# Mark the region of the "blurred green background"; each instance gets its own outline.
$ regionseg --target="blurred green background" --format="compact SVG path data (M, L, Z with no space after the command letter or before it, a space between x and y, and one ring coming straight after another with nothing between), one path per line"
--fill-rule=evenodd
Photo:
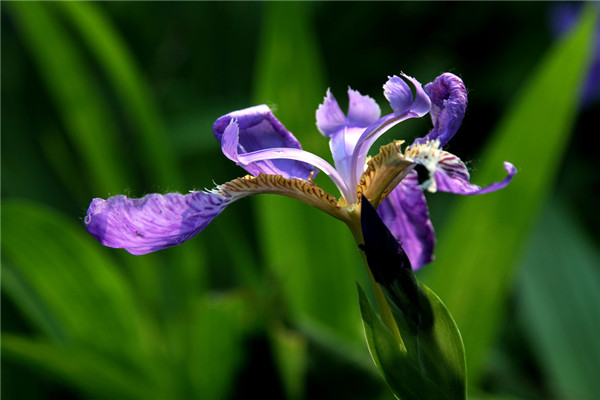
M197 237L179 247L137 257L116 249L104 248L85 232L83 218L91 198L211 188L246 173L223 156L210 128L216 118L231 111L262 103L274 106L279 119L299 138L305 148L330 160L327 141L316 130L314 113L329 86L345 110L347 85L377 99L385 114L390 111L381 89L388 75L405 72L425 84L447 70L462 77L469 91L469 106L462 127L447 149L468 162L475 183L485 185L502 177L501 161L512 161L520 171L509 189L468 199L445 194L427 195L438 239L437 260L418 274L440 296L454 316L465 340L471 398L595 399L600 391L600 276L597 198L600 181L597 152L589 140L597 128L598 102L580 103L579 94L591 61L598 7L585 8L578 26L563 37L553 34L550 21L557 3L533 2L479 3L403 2L361 3L101 2L2 2L2 396L6 399L64 398L201 399L283 398L288 399L392 399L370 358L362 333L355 282L368 286L357 248L344 224L295 200L266 195L237 202ZM403 123L382 138L381 143L425 135L431 127L428 117ZM337 195L325 176L316 182Z

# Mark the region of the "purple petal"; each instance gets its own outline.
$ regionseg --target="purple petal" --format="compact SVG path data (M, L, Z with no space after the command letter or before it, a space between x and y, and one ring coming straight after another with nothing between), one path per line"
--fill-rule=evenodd
M340 174L346 181L350 181L350 162L358 140L365 129L379 118L381 112L379 107L375 101L370 97L361 95L360 93L349 88L348 91L349 103L348 116L346 117L340 108L337 102L329 90L328 90L323 102L316 111L317 126L321 133L325 136L330 138L330 147L335 165Z
M155 194L150 194L138 199L130 199L122 195L111 197L106 200L98 198L93 199L89 207L85 220L87 230L106 247L123 248L132 254L137 255L145 254L180 244L194 236L206 227L212 220L224 210L231 201L219 195L199 191L183 195L176 193L170 193L165 195Z
M300 143L277 119L267 105L261 105L233 112L217 119L213 126L214 135L221 144L224 154L229 158L243 167L250 173L256 176L261 172L266 174L281 175L286 178L294 178L307 179L311 174L315 175L318 171L309 164L293 160L268 160L247 164L240 163L238 157L240 155L271 148L286 148L301 149Z
M363 131L357 143L352 155L350 163L351 170L350 177L352 185L356 185L364 169L364 165L368 152L377 139L393 126L409 118L419 118L428 113L431 105L429 98L426 94L417 80L406 75L402 75L403 79L397 76L390 77L384 86L384 94L390 103L394 112L379 119L373 123ZM416 95L414 97L410 87L404 79L410 82L414 87Z
M379 106L374 99L366 95L362 95L357 91L348 88L347 94L348 92L349 103L347 121L348 126L365 128L374 122L378 120L381 114L381 111Z
M317 127L322 134L327 137L331 137L342 129L346 123L346 117L340 107L335 98L328 88L323 103L317 108L316 115Z
M435 236L424 194L419 186L417 174L413 169L379 206L378 212L384 222L405 250L414 269L417 269L433 260L433 250L435 243Z
M458 194L467 195L483 194L495 191L506 187L510 182L517 172L517 170L510 162L504 162L504 167L508 174L502 181L496 182L484 188L469 182L470 177L466 167L458 157L444 151L445 155L439 160L435 173L435 179L437 190L447 192Z
M455 75L450 73L444 73L425 86L425 91L429 96L431 100L431 109L430 113L434 127L425 137L415 140L414 144L424 143L428 140L439 140L441 146L445 146L457 131L461 124L464 116L467 105L467 93L463 81Z
M429 112L431 105L430 100L419 82L415 79L406 75L402 74L402 78L397 76L390 77L384 85L384 94L390 103L395 115L399 117L408 114L414 117L421 117ZM416 96L413 96L412 90L409 85L405 82L405 79L412 83L416 92Z

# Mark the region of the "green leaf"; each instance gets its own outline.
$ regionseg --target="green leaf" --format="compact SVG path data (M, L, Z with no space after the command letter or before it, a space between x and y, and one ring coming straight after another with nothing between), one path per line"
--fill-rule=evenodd
M186 398L202 398L218 400L231 398L235 390L235 381L238 372L245 358L244 345L245 334L248 330L247 317L249 308L246 299L236 293L215 295L208 295L198 302L190 320L179 321L182 325L184 331L188 333L189 346L185 371L188 375L194 389Z
M55 18L50 5L40 2L10 4L10 10L17 23L25 43L28 47L40 74L44 80L48 90L55 102L67 133L80 154L85 166L84 177L89 185L102 193L117 193L129 186L131 173L117 136L114 122L102 92L71 37Z
M304 381L307 363L307 341L305 337L282 326L278 325L273 327L269 331L269 335L272 345L276 363L280 372L280 378L285 390L286 398L290 400L300 400L304 398Z
M355 305L354 283L358 276L364 277L357 248L348 229L343 224L327 215L296 200L274 196L261 196L254 200L257 207L258 234L266 265L281 284L285 303L296 320L308 325L319 324L335 333L340 339L358 346L362 346L359 315ZM322 65L310 25L312 8L311 3L293 2L270 2L264 4L265 12L258 59L255 95L255 103L274 104L278 119L298 138L306 150L328 157L328 141L317 130L315 124L315 111L322 100L327 87L323 82ZM318 185L329 185L328 177L317 177ZM338 196L335 186L331 185L326 190L332 189L331 193Z
M77 226L49 208L34 203L5 201L2 209L3 236L2 240L3 288L35 326L55 341L65 343L82 343L135 365L142 370L153 369L146 361L156 348L155 329L144 310L134 297L131 288L113 263L105 257L97 243L86 233L82 226Z
M51 5L64 14L75 27L108 77L123 107L125 115L134 125L133 133L137 134L142 151L143 168L157 185L163 190L189 190L182 185L181 174L171 143L169 143L165 128L156 105L153 100L153 95L144 78L142 72L135 63L129 50L99 6L93 3L75 2L58 2Z
M393 306L395 318L402 337L401 343L383 323L368 301L365 294L359 284L359 301L365 335L372 357L384 378L396 396L402 400L423 399L466 399L466 372L464 352L461 338L455 323L444 305L430 289L421 285L423 296L429 303L433 325L428 328L415 330L409 317Z
M546 375L549 385L559 399L594 398L600 391L600 382L597 378L597 372L600 361L600 342L598 336L600 293L600 256L598 250L560 203L551 202L544 215L527 253L519 275L518 295L520 316L526 328L525 332L539 360L539 364Z
M3 357L20 362L26 362L44 370L57 378L62 379L94 397L99 398L144 399L157 395L152 381L146 377L139 374L102 353L86 347L62 345L39 340L30 340L9 334L3 333L1 346Z
M588 6L577 29L555 45L540 64L510 108L481 156L482 162L472 180L483 185L499 178L503 161L511 161L520 171L508 188L496 193L459 199L440 235L435 264L426 270L423 279L443 299L459 326L464 339L469 369L469 382L476 384L481 375L482 365L488 356L504 314L503 310L523 248L549 194L563 156L577 110L579 91L590 57L590 46L597 15Z

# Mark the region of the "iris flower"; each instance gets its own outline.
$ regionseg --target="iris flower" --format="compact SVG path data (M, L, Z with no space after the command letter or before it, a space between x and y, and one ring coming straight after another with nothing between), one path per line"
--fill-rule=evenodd
M467 95L462 79L446 72L424 87L414 78L404 75L390 77L382 88L393 112L382 117L380 107L373 99L348 88L349 107L346 115L329 90L316 112L316 125L321 134L329 139L333 165L317 155L303 150L299 142L274 115L269 106L261 105L233 112L218 118L213 127L214 135L221 145L223 154L250 173L209 190L188 193L150 194L136 200L120 195L105 199L95 198L90 205L85 220L88 231L105 246L125 249L132 254L139 255L181 244L196 235L232 203L250 195L266 193L283 195L298 199L327 213L347 224L359 244L362 240L360 217L360 199L364 195L375 208L392 233L403 245L414 269L432 261L435 238L423 190L431 192L443 191L466 195L485 193L505 187L517 171L511 163L503 163L508 175L501 181L484 188L471 184L467 168L460 159L442 149L457 131L462 121L467 103ZM376 156L368 157L369 150L377 139L395 125L407 119L424 117L429 112L434 129L402 150L403 141L394 141L382 147ZM327 193L312 181L320 170L337 185L339 196ZM427 170L427 179L420 183L416 169L417 165Z

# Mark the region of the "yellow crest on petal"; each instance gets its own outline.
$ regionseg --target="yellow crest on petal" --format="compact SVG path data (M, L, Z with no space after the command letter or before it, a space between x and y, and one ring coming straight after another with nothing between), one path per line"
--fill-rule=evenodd
M288 179L278 175L261 174L257 176L248 175L233 180L217 187L216 191L220 194L231 199L233 201L255 194L277 194L295 198L315 207L341 220L348 221L348 211L341 207L332 195L327 193L313 182L299 179Z
M357 188L357 196L359 200L363 194L376 208L383 201L388 194L410 171L414 164L404 156L401 146L405 141L397 140L389 144L381 147L379 153L368 162L368 166L364 173L361 175L360 182Z

